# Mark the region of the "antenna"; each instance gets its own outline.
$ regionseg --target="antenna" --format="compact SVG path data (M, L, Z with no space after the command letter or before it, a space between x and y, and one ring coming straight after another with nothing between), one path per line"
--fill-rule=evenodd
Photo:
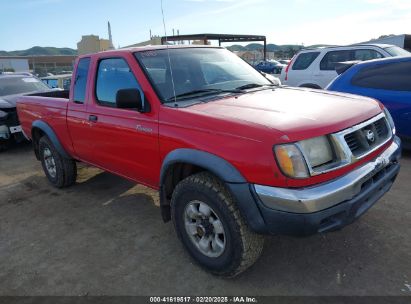
M173 77L173 73L171 65L171 61L170 57L169 48L167 37L167 35L165 21L163 7L163 0L160 0L162 17L164 30L165 35L166 39L166 46L168 58L170 73L172 84L173 91L174 97L174 106L177 107L178 107L176 95L175 86Z

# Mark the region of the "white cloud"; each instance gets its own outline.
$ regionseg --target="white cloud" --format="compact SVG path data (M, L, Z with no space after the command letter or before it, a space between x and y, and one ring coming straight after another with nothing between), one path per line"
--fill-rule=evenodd
M409 31L409 27L411 15L411 1L395 0L364 0L369 4L370 10L347 14L334 18L326 18L293 26L294 25L290 24L282 30L268 34L268 40L281 44L286 43L291 43L309 45L320 43L331 44L349 44L359 42L367 41L373 38L377 38L382 35L391 34L403 34Z
M396 9L401 9L399 10L407 9L405 10L411 9L411 1L409 0L363 0L367 3L373 5L381 6L385 6Z
M234 2L237 0L183 0L186 2Z
M194 13L188 15L180 16L167 20L167 24L177 27L184 28L188 23L193 30L194 28L193 32L196 31L196 26L203 26L203 23L198 23L198 20L209 20L215 16L212 15L217 15L229 12L230 15L235 14L236 10L243 9L249 6L254 6L263 2L265 2L268 0L183 0L189 2L206 2L204 1L214 2L215 6L214 8L205 11L203 10L198 10ZM221 30L224 31L225 29Z
M386 34L403 34L409 32L409 25L411 18L411 0L353 0L344 2L345 10L335 17L339 10L336 8L341 4L340 0L328 0L324 6L311 0L293 0L286 5L291 9L282 12L283 16L287 16L287 22L277 22L273 19L263 20L259 19L255 12L257 8L273 9L273 1L263 0L183 0L187 1L214 4L206 9L195 9L193 13L182 16L176 15L167 20L167 28L178 28L183 32L193 33L198 32L214 32L225 33L246 32L266 34L268 42L279 44L299 44L310 45L319 43L340 45L366 41ZM314 9L316 13L315 20L309 13ZM250 14L250 19L244 17L249 10ZM291 8L298 11L293 15ZM331 9L333 17L329 17ZM249 22L249 27L243 25ZM308 11L305 16L303 11Z
M232 12L236 9L243 8L251 5L254 6L260 3L265 2L265 0L252 0L232 1L224 1L221 0L217 2L225 2L234 3L211 11L204 14L207 14L205 15L212 14L220 14L226 12Z

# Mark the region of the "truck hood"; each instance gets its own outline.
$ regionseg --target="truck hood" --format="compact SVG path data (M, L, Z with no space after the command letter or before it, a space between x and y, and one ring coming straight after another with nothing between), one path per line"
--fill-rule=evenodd
M258 91L236 96L232 96L188 107L186 110L217 118L239 122L248 126L252 125L261 128L274 130L285 136L285 141L294 141L336 132L355 125L381 113L380 103L372 99L353 95L316 90L289 88L278 88Z

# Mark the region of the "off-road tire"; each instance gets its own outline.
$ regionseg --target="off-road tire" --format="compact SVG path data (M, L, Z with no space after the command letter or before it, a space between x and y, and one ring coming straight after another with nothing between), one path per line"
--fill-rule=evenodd
M51 142L47 136L42 136L39 141L39 153L42 166L46 176L52 185L58 188L62 188L70 186L75 183L77 175L77 169L76 162L72 159L68 159L62 156L57 150ZM50 175L46 167L44 152L45 149L49 149L54 160L55 164L56 173L54 177Z
M227 189L222 181L208 172L200 172L200 173L190 176L180 182L176 187L173 193L171 203L171 212L172 218L177 235L192 258L202 267L213 274L226 277L233 277L241 273L254 264L261 254L264 243L264 236L254 233L248 226L237 207L233 197ZM184 218L185 207L193 200L203 201L213 209L221 221L223 225L226 235L226 245L223 253L218 257L212 258L205 255L194 245L185 229Z

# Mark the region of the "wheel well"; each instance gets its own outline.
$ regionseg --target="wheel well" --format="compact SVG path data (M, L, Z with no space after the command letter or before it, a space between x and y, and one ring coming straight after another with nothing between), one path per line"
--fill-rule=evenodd
M33 128L32 131L32 142L34 150L36 157L39 161L40 158L39 153L39 142L40 138L44 136L45 134L46 133L39 128Z
M188 163L179 162L173 164L168 167L162 179L160 189L160 203L163 220L166 222L171 219L170 208L170 204L172 195L175 188L179 182L189 176L203 171L207 171L208 170L202 167Z

